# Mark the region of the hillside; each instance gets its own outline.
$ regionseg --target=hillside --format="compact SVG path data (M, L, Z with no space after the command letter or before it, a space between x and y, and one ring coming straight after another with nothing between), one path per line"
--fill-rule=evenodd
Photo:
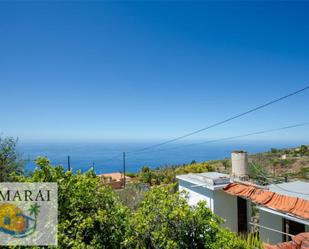
M277 182L287 180L298 179L305 180L309 180L309 146L305 145L294 148L278 149L272 147L271 151L249 155L249 163L250 177L261 183ZM145 165L137 175L139 182L147 183L151 185L158 185L164 183L164 184L174 182L176 175L191 173L198 173L210 171L216 171L224 173L231 173L231 162L230 158L224 158L226 159L207 161L198 163L193 160L190 164L174 165L166 167L159 167L155 169L151 169ZM131 173L130 176L134 176Z
M301 146L294 148L279 149L273 148L270 151L261 153L253 154L249 155L248 159L249 163L250 175L254 178L265 175L270 178L273 178L277 180L281 180L286 177L289 179L296 179L309 180L309 146L305 145L301 145ZM222 160L208 161L209 165L216 169L217 171L231 173L231 164L230 159L224 159Z

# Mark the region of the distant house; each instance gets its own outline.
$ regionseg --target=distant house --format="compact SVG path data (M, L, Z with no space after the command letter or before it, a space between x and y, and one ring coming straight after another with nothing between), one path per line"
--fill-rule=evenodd
M222 217L225 221L224 225L233 231L240 233L254 232L259 230L260 238L265 242L273 244L279 243L291 240L293 236L305 232L309 232L309 183L300 181L278 184L274 184L267 186L259 186L247 180L250 179L245 174L247 172L247 158L244 152L238 151L232 158L232 176L215 172L211 172L196 174L181 175L177 177L179 181L179 190L186 190L188 194L188 201L190 205L195 205L202 200L206 201L209 208L216 214Z
M116 172L112 173L109 173L98 175L103 183L109 185L114 189L119 189L123 188L123 181L124 177L122 173ZM131 177L125 176L126 183L130 182L131 181Z

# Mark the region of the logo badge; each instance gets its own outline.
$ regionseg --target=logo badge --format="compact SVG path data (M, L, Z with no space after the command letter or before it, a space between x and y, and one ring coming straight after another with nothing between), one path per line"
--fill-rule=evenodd
M0 183L0 245L57 245L57 207L58 203L57 196L57 183Z

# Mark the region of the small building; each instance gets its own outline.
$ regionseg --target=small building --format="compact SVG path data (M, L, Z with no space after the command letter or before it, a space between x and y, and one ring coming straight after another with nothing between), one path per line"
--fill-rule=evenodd
M244 232L243 230L248 228L241 224L247 224L247 220L243 221L245 219L249 216L241 214L241 219L243 222L238 222L239 217L237 217L238 210L238 206L248 205L246 201L242 201L224 192L223 189L225 187L229 184L231 180L229 175L215 172L207 172L205 173L194 174L180 175L176 177L179 181L179 191L185 190L188 195L188 201L189 205L196 205L200 201L206 201L207 206L216 214L225 220L224 225L233 231L238 232ZM244 210L247 210L246 206Z
M98 175L103 183L110 186L114 189L119 189L123 188L123 184L124 176L123 174L118 172L113 172L115 173L109 173ZM131 181L131 177L127 176L125 176L125 180L127 184L129 182Z
M248 170L246 169L248 162L246 152L240 151L234 151L232 154L232 176L215 172L181 175L177 176L180 191L185 190L188 194L188 201L189 205L195 205L200 201L206 201L208 207L216 214L225 220L224 225L232 231L240 233L254 232L259 231L260 237L263 241L272 244L280 243L292 240L293 236L305 232L309 232L309 182L298 181L279 184L272 184L268 186L259 186L249 181Z

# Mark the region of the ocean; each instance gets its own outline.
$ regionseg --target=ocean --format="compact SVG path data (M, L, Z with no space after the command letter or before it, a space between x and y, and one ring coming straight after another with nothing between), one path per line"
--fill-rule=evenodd
M294 142L276 143L272 142L238 141L233 141L221 143L213 143L201 145L189 146L193 142L187 143L182 143L166 145L149 151L145 151L138 153L131 153L129 152L152 145L155 142L96 142L89 141L85 142L41 142L20 142L18 145L18 151L22 154L23 158L27 160L26 171L29 172L35 170L35 159L39 156L44 156L48 157L53 165L63 165L66 169L68 165L67 158L70 156L71 167L75 173L78 169L84 172L90 169L94 164L94 169L97 174L122 171L122 165L123 163L122 154L124 150L126 153L126 171L134 173L138 172L141 167L146 165L152 168L189 163L193 161L199 162L203 161L228 158L232 150L244 150L253 153L269 151L272 148L282 148L295 147L301 144Z

